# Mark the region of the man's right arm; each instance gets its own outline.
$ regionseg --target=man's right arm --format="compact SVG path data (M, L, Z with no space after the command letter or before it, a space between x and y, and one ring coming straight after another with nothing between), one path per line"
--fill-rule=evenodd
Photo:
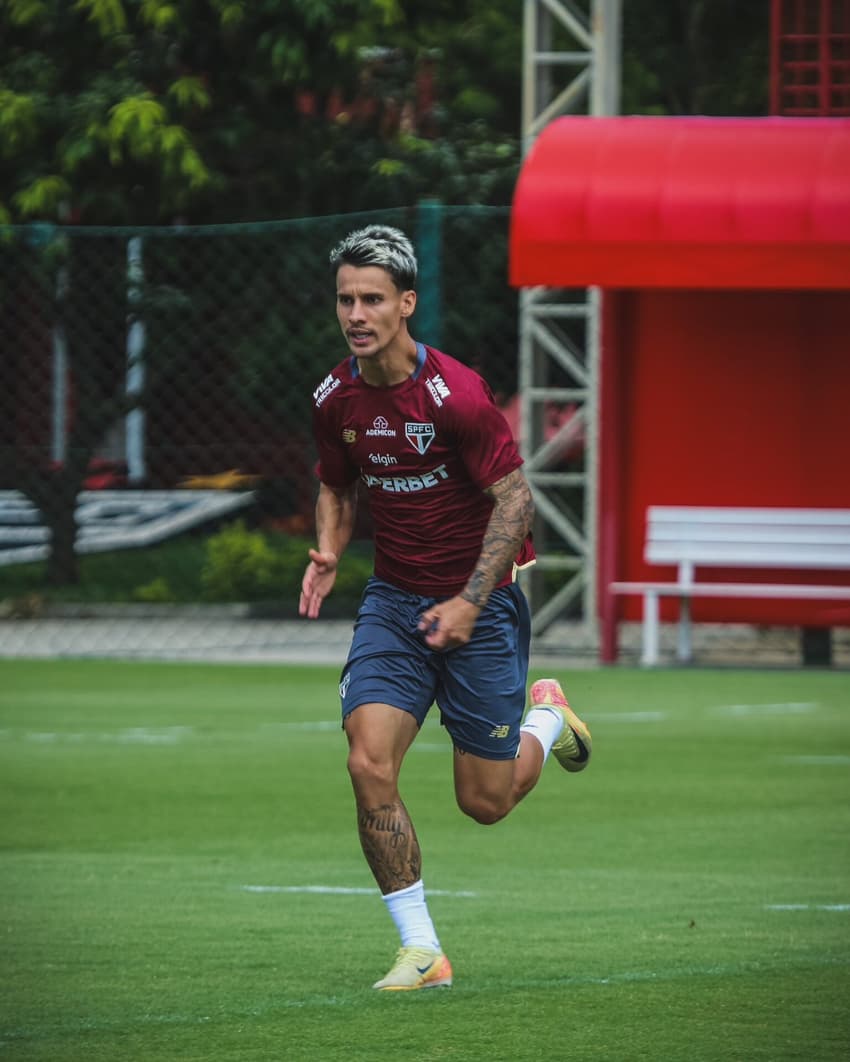
M357 485L357 481L344 488L335 488L321 482L316 507L316 521L318 549L309 549L310 561L304 575L299 603L299 614L317 619L324 598L329 594L335 581L338 562L349 542L353 532L356 513Z

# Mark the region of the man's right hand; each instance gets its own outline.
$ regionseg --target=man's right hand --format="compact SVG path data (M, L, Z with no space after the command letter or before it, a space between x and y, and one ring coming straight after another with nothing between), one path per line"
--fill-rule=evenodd
M338 558L333 552L309 549L310 562L304 574L299 602L299 614L311 618L317 618L324 598L328 596L334 584L337 572Z

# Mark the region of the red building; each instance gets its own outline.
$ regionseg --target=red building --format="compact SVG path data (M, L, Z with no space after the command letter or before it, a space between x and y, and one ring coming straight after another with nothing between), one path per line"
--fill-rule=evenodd
M604 656L612 657L617 618L639 619L640 601L612 597L609 583L670 575L648 571L643 559L645 515L649 504L850 508L850 119L608 118L557 119L542 132L522 168L512 212L510 281L517 286L602 287L598 573ZM694 619L829 626L850 624L850 607L823 602L716 599L694 602ZM672 619L677 605L667 601L661 617ZM758 582L758 572L737 575Z

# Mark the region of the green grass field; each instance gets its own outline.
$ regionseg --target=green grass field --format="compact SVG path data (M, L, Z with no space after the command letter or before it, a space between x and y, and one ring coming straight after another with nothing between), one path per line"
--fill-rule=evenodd
M486 829L463 817L453 805L450 749L437 722L429 720L408 758L401 783L422 844L432 914L456 973L452 990L378 994L369 987L392 961L398 940L358 849L332 668L4 660L0 665L0 897L0 1058L14 1060L112 1062L173 1060L336 1062L394 1060L688 1060L846 1060L850 1055L850 675L834 672L588 670L557 674L594 731L594 761L587 773L569 776L550 761L536 791L504 822Z

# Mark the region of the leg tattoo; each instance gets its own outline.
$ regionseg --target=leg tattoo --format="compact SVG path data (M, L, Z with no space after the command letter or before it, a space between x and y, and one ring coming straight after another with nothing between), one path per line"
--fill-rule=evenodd
M421 877L421 853L415 831L406 809L402 801L367 809L358 803L357 809L359 837L364 854L382 894L398 891L415 883Z

